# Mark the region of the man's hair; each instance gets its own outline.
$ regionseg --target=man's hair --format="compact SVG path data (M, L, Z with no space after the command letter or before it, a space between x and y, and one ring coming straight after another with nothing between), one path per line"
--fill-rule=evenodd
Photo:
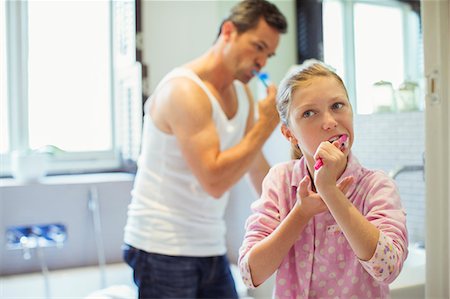
M287 22L284 16L275 5L265 0L245 0L240 2L231 9L231 14L223 21L231 21L237 29L238 33L242 33L256 27L261 17L266 21L268 25L276 30L280 33L287 33Z

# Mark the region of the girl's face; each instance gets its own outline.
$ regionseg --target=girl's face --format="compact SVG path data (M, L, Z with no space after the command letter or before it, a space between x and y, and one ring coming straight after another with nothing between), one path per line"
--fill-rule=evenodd
M353 142L353 116L351 107L344 88L336 78L328 76L326 77L316 77L303 83L292 95L292 101L289 110L288 121L289 125L282 128L283 134L293 143L298 144L309 165L314 165L314 160L313 156L321 142L328 141L333 141L342 135L347 133L349 140L348 146L344 152L348 155L350 149Z

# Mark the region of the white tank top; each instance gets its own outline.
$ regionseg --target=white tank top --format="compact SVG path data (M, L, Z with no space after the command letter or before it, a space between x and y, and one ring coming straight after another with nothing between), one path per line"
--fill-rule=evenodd
M205 192L183 158L174 135L164 133L155 126L150 116L146 114L144 117L143 138L140 156L138 160L138 168L132 192L132 200L128 208L128 219L125 228L124 242L132 246L148 252L178 256L209 256L222 255L226 253L225 235L226 230L223 218L229 195L228 191L219 199L215 199ZM212 117L217 129L222 151L238 144L244 135L249 111L249 102L243 84L238 81L234 82L238 103L238 111L232 119L228 119L217 100L193 71L183 68L176 68L165 77L159 84L156 90L168 80L177 77L185 77L190 79L200 86L208 96L212 107Z

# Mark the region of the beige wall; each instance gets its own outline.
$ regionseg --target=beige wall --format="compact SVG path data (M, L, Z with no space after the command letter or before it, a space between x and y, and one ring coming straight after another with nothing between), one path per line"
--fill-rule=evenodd
M231 7L239 1L229 0L231 1L143 1L142 7L143 11L143 62L148 65L150 77L144 90L149 94L154 90L157 84L164 75L174 67L182 64L202 54L214 41L217 35L220 23L228 14ZM266 68L270 75L273 82L279 82L290 66L296 62L295 29L295 1L291 0L273 1L285 15L288 21L288 33L283 35L275 57L270 60ZM255 82L251 82L252 87L255 88Z

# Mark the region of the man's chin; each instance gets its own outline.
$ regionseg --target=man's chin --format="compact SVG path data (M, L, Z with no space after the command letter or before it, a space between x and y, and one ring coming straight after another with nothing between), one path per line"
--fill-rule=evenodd
M250 82L250 80L254 77L252 76L240 76L235 79L241 82L244 84L246 84Z

